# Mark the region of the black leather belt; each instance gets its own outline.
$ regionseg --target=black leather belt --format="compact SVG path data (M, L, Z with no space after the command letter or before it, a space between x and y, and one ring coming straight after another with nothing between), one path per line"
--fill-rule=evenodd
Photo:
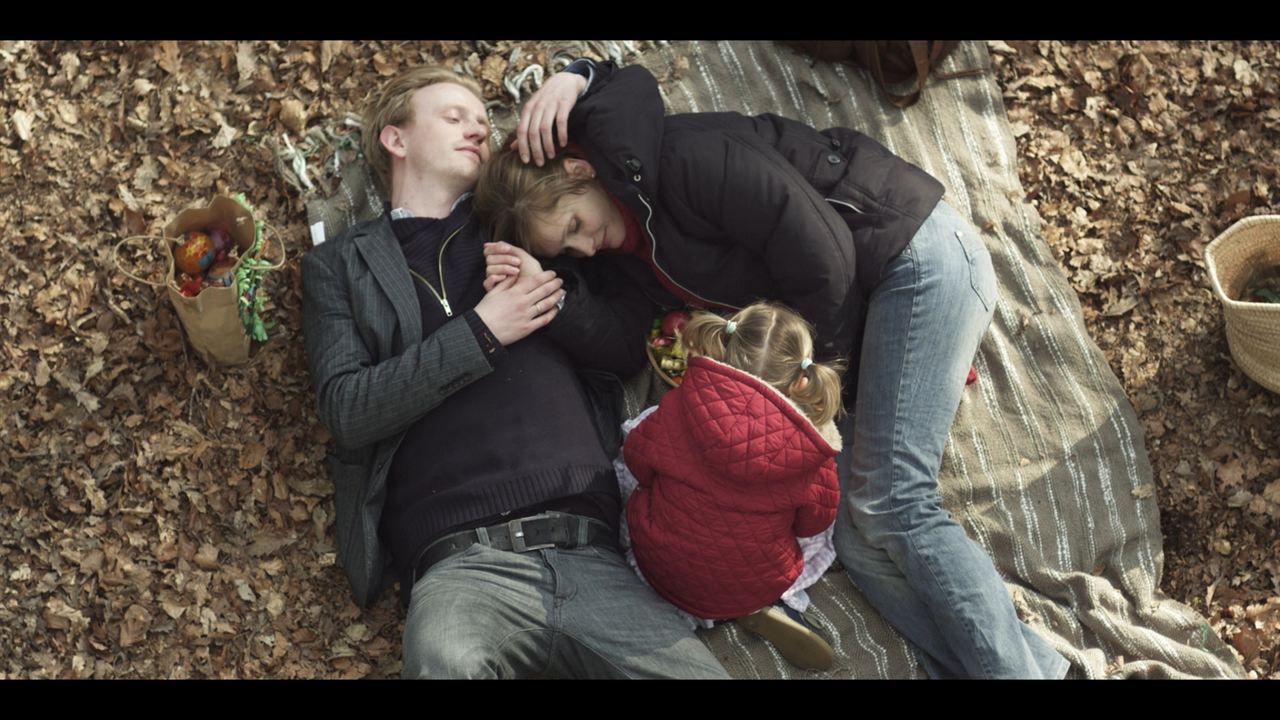
M446 536L432 543L421 552L415 564L413 579L414 584L435 564L476 544L481 544L496 549L520 553L547 548L572 548L590 545L603 545L616 548L616 533L606 525L596 520L576 515L549 512L511 520L502 524L468 530Z

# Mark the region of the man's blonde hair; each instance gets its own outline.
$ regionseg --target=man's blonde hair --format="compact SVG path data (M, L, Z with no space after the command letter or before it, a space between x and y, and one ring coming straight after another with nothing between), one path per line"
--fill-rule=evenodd
M564 158L573 157L572 151L562 150L559 156L540 167L533 163L522 163L515 148L508 147L495 153L482 170L475 191L472 209L480 223L484 237L508 242L536 255L532 242L534 220L543 219L555 209L561 199L567 195L584 193L595 179L573 176L564 167Z
M412 95L419 89L438 83L453 83L464 87L476 96L483 104L485 100L481 86L475 79L462 75L442 66L428 65L405 70L383 84L370 95L363 118L362 147L366 160L373 169L385 192L389 194L391 186L391 156L380 140L381 130L389 125L400 126L413 119Z
M816 426L821 426L843 414L841 387L842 362L813 362L813 327L793 310L779 303L756 302L727 319L711 313L699 312L684 327L681 336L687 351L703 355L753 375L793 401ZM795 391L791 390L802 376L808 378L808 384ZM734 329L728 333L727 320L735 323Z

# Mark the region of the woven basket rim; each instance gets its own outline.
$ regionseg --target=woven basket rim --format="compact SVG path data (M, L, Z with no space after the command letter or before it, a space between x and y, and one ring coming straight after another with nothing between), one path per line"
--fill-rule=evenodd
M1215 295L1224 306L1234 309L1247 309L1253 312L1267 314L1280 314L1280 304L1254 302L1234 299L1227 294L1223 288L1218 265L1217 257L1227 243L1237 235L1256 226L1275 225L1280 231L1280 215L1255 215L1238 220L1220 234L1205 247L1204 254L1205 265ZM1280 232L1273 243L1280 248Z

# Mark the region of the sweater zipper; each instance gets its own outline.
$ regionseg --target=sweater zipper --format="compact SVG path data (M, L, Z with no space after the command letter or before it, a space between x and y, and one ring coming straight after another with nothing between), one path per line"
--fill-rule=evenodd
M470 222L468 221L450 234L443 243L438 254L438 273L441 285L441 289L438 294L429 281L410 267L408 271L425 285L441 305L447 317L453 316L447 297L447 289L443 275L443 256L449 242Z
M651 264L667 278L669 282L694 297L709 305L716 305L736 310L742 309L732 304L710 300L695 293L676 281L671 275L661 268L656 259L656 238L651 229L650 223L653 213L652 207L647 201L643 193L637 190L637 195L648 211L648 216L645 223L645 229L650 239L651 249Z

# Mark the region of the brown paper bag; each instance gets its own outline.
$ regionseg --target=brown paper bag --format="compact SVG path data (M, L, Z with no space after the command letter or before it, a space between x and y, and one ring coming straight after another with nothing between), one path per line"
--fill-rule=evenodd
M227 196L216 196L206 207L193 206L184 210L165 227L160 241L167 263L165 287L171 302L193 347L209 364L238 365L248 362L250 341L237 307L239 293L236 283L229 287L205 287L194 297L184 296L179 289L173 254L174 244L189 230L222 227L230 234L238 250L235 268L239 270L255 240L255 224L252 214L241 204ZM283 246L277 234L270 232L279 246L278 261L270 269L278 269L284 262ZM268 239L265 235L257 256L263 255ZM142 282L154 284L130 274L122 269L126 274ZM117 244L117 252L120 245L135 238L127 238Z

